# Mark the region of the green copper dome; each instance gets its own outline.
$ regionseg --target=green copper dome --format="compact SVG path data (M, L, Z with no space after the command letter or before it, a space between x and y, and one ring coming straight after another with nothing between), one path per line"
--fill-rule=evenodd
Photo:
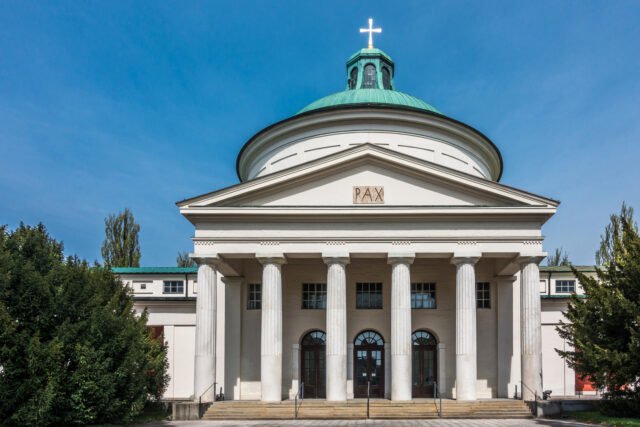
M301 114L313 110L344 105L355 105L360 104L397 106L413 108L442 114L437 109L424 101L407 94L393 90L377 89L352 89L330 95L315 101L302 109L296 114Z
M395 90L393 79L395 72L395 65L392 59L380 49L371 48L360 49L349 58L346 63L347 79L346 90L320 99L308 105L296 114L300 114L319 109L350 105L360 105L393 106L405 107L442 114L436 109L422 100Z

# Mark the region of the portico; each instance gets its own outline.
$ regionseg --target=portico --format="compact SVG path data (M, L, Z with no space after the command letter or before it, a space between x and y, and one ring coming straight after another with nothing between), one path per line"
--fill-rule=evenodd
M225 301L225 307L242 311L243 324L239 326L247 349L224 349L223 359L237 358L243 361L237 372L226 371L220 384L225 384L226 395L239 399L274 401L293 397L302 383L325 379L325 392L309 396L335 401L358 397L358 386L367 380L380 385L379 396L401 401L423 396L413 396L416 381L420 381L419 360L412 360L415 334L423 330L435 340L429 366L421 368L431 372L425 383L432 387L435 381L442 395L460 400L509 396L498 390L506 388L511 395L515 390L508 384L520 384L520 372L509 372L508 377L499 378L495 357L498 350L498 309L518 312L523 332L535 314L528 310L519 310L520 300L500 301L497 288L505 281L505 271L520 283L523 279L522 269L535 270L526 280L534 284L538 257L519 254L506 258L487 253L472 257L469 252L454 253L447 257L408 252L382 254L338 252L316 254L276 253L258 253L248 258L238 258L238 254L208 256L204 269L216 268L239 274L224 287L236 287L240 290L224 294L237 296L234 301ZM355 342L359 335L367 331L373 332L383 340L379 348L378 370L367 365L367 361L359 360ZM304 338L312 331L322 332L325 364L324 373L311 372L320 360L304 359ZM358 285L362 283L381 283L381 308L358 308ZM326 283L326 308L302 308L303 285ZM521 360L523 379L530 372L541 372L536 359L535 337L524 341ZM415 284L434 283L433 308L418 308ZM262 289L260 311L246 307L249 285L259 283ZM486 309L477 308L477 283L489 283L490 307ZM216 273L198 279L198 299L204 295L203 286L215 288ZM196 378L209 378L211 383L222 378L199 368L196 363ZM197 324L195 342L200 342L211 333ZM218 318L217 329L225 329L226 316L216 317L211 310L203 312ZM355 374L366 375L364 381ZM481 330L478 334L478 317Z

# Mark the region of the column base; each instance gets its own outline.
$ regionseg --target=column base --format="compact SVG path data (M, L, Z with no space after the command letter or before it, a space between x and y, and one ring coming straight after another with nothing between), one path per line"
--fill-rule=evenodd
M195 355L195 370L196 374L195 378L194 397L196 401L201 400L204 402L213 402L215 393L213 385L213 382L215 378L215 368L213 363L214 357L213 355Z
M392 356L392 370L391 374L392 376L391 401L408 401L412 400L411 364L412 364L411 357L410 355L402 355L396 354Z
M282 401L282 355L261 355L261 401L266 402L278 402Z
M326 354L326 401L346 401L347 397L347 362L346 355L332 354Z
M522 381L521 392L524 401L532 401L542 397L542 389L541 366L540 364L541 360L541 355L528 355L522 354Z
M461 355L456 355L456 400L461 401L473 401L477 400L476 383L475 354L465 354Z

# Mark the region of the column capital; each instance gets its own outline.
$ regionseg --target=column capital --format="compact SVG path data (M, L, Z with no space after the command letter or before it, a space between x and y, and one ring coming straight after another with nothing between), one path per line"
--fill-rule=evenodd
M468 252L455 252L451 259L451 263L455 265L464 264L470 264L475 265L480 259L482 255L480 251L470 251Z
M345 265L350 263L350 256L349 252L327 252L322 254L322 258L325 264L340 264Z
M521 266L530 263L534 263L539 265L542 260L546 258L548 254L545 252L536 252L528 253L522 252L516 257L515 262Z
M189 253L189 257L195 261L199 266L204 265L208 265L212 267L218 267L222 263L222 259L217 253L209 254Z
M244 277L240 276L225 276L221 278L222 282L226 284L227 285L240 285L244 279Z
M518 278L514 275L501 275L497 276L494 276L496 281L499 282L508 283L512 283L516 281L517 279Z
M283 253L277 253L256 253L255 255L257 260L263 265L268 264L277 264L281 265L286 263L286 258Z
M387 258L388 264L394 264L401 263L412 264L415 258L415 252L392 252L387 254Z

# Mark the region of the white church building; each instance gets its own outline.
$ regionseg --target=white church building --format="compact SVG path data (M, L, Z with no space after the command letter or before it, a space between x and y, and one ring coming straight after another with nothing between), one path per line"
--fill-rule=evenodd
M387 54L371 45L351 55L346 64L345 90L310 103L294 115L263 129L247 141L237 157L238 184L177 202L180 213L194 226L193 255L199 267L120 268L114 270L134 294L137 310L149 310L149 323L168 344L171 380L165 398L210 401L222 390L227 400L260 400L270 402L293 398L304 384L305 397L339 401L370 396L400 401L433 396L436 389L443 397L464 400L521 396L530 401L547 389L560 396L576 394L575 374L554 351L567 348L555 330L571 293L583 292L568 268L538 266L545 257L541 228L555 213L560 202L500 183L504 163L498 147L485 134L443 113L420 99L395 90L395 64Z

